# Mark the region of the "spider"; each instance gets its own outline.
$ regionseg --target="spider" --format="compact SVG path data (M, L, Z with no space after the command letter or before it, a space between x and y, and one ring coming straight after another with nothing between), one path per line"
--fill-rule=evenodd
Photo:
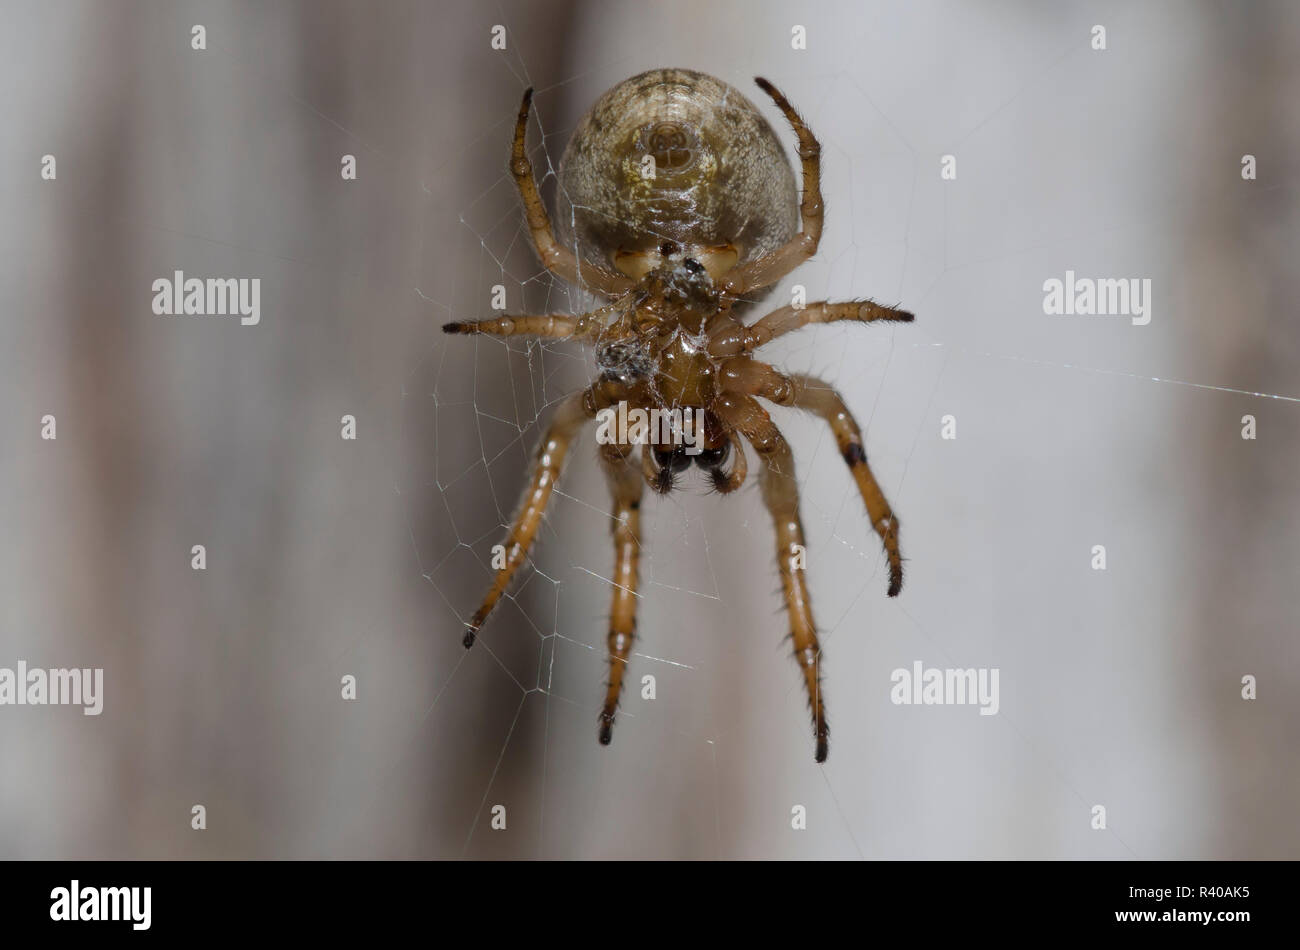
M741 320L756 291L768 288L817 252L823 224L819 142L783 94L762 77L755 80L789 122L797 139L803 182L802 197L780 140L759 112L736 88L700 72L661 68L627 79L604 94L576 127L558 168L561 232L554 234L525 147L533 90L524 93L513 135L510 165L536 253L549 271L610 303L588 313L510 316L444 325L445 333L579 340L595 346L598 375L590 387L561 401L538 449L530 483L507 536L505 561L467 627L463 643L468 649L528 554L573 439L583 425L618 406L665 411L688 408L704 420L693 454L677 429L646 438L606 440L598 452L613 498L613 595L608 637L609 675L599 722L599 743L609 745L635 632L642 484L667 494L692 462L707 473L717 493L734 493L747 478L746 441L761 459L760 492L775 526L776 554L795 652L809 698L817 763L827 758L829 733L820 679L820 650L803 567L803 533L792 449L758 399L811 412L829 424L887 556L889 597L899 595L903 579L898 523L868 464L860 428L836 390L813 376L783 373L752 356L761 346L812 323L914 320L911 313L865 300L784 306L751 323Z

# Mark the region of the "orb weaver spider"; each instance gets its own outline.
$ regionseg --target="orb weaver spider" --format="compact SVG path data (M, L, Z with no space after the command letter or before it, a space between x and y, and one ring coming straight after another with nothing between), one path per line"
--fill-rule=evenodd
M748 476L743 442L749 442L762 462L760 493L775 525L776 552L794 649L809 697L817 763L827 758L829 732L821 686L820 649L801 560L804 540L791 447L758 399L810 411L829 424L885 550L890 598L899 594L903 579L899 524L868 465L861 429L835 389L812 376L783 373L752 356L759 347L811 323L913 321L913 314L867 300L784 306L749 324L740 320L752 293L769 287L817 252L824 210L820 186L820 144L784 95L764 78L755 81L785 116L797 137L803 182L802 198L780 141L761 114L737 89L702 73L665 68L635 76L610 89L579 122L558 170L561 199L569 206L558 237L553 231L524 146L533 90L525 91L515 127L510 165L535 250L547 270L611 302L586 314L523 315L445 324L444 332L577 340L596 345L599 376L588 388L561 401L539 447L530 483L505 541L506 559L463 635L468 649L528 555L572 441L581 426L619 404L644 409L689 408L703 413L702 449L692 456L680 440L643 439L639 461L632 458L633 439L600 444L599 453L613 499L614 586L608 638L609 676L599 723L599 742L609 744L634 636L643 484L667 494L692 461L707 472L718 493L735 492Z

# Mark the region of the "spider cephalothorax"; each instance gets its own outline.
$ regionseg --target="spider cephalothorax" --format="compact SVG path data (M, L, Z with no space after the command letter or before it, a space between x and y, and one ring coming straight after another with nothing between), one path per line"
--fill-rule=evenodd
M756 80L789 121L798 138L804 187L801 198L781 143L756 108L732 86L689 70L654 70L625 81L605 94L579 124L559 166L562 233L554 236L524 148L532 91L525 92L513 139L511 171L520 192L532 240L545 267L612 302L587 314L530 315L446 324L445 332L583 340L596 346L597 380L560 404L542 442L530 485L506 540L506 558L481 606L465 627L468 648L528 553L574 435L587 421L603 419L600 455L613 497L615 564L609 638L610 675L600 719L600 742L609 743L634 633L643 483L664 494L674 488L676 475L694 463L707 472L718 493L735 492L747 477L746 440L761 458L761 495L774 520L777 556L796 654L809 696L818 762L826 760L829 733L820 683L820 652L802 565L803 536L791 448L758 399L811 411L830 425L886 552L889 597L899 594L903 578L897 522L868 465L860 428L834 388L811 376L782 373L751 355L762 345L809 324L837 321L912 321L912 314L867 300L782 307L750 324L740 318L756 292L770 286L816 252L822 227L819 144L787 100L765 79ZM636 434L607 426L614 413L622 423L630 411L669 421Z

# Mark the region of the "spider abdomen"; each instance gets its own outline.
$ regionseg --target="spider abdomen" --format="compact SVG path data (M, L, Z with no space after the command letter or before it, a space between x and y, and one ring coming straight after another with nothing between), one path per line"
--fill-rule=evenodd
M702 253L697 256L708 266L707 254L722 254L743 263L777 249L797 233L799 217L798 190L786 152L768 122L739 90L706 74L684 69L657 69L627 79L605 93L579 123L563 155L559 170L559 238L590 264L629 272L626 259L620 264L616 255L651 253L666 239Z

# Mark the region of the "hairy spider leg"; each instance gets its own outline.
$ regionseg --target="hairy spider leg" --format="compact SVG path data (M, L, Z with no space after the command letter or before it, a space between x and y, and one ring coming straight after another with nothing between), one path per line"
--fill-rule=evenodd
M779 405L797 407L817 414L830 426L840 452L857 484L873 528L882 540L889 567L888 597L899 595L903 580L903 570L898 538L899 524L868 463L860 427L837 391L829 384L813 376L803 374L785 375L768 364L746 357L736 357L723 361L721 373L730 388L769 400Z
M479 334L501 337L530 336L545 339L565 339L596 340L607 328L603 318L616 311L616 307L607 307L577 315L557 313L550 314L505 316L475 321L457 321L445 323L442 328L443 332L454 334L471 335Z
M746 327L734 321L728 324L720 322L710 334L708 348L711 355L721 358L746 354L784 335L809 325L845 321L865 323L879 321L912 322L915 318L910 312L878 304L869 300L833 303L825 301L810 303L799 309L788 305L771 312L753 324Z
M606 746L612 741L612 730L635 635L640 547L640 507L643 491L642 475L627 460L630 445L601 445L601 458L613 500L612 527L614 546L613 590L608 633L609 675L603 707L600 716L599 741Z
M899 545L899 524L868 463L860 427L838 392L826 382L811 375L794 374L795 394L793 405L817 414L830 426L840 452L856 482L873 528L881 539L889 566L888 596L895 597L900 593L903 581L903 568Z
M779 280L815 254L819 244L823 226L824 208L820 185L820 143L783 94L766 79L756 76L755 83L769 95L788 121L797 136L803 186L800 208L801 230L784 245L729 272L723 280L723 292L733 297L755 289L769 286Z
M536 536L556 482L561 472L573 436L592 415L586 407L587 390L570 396L561 402L539 447L531 481L526 489L518 512L505 540L506 560L495 576L492 585L479 608L468 623L463 642L466 648L472 647L478 632L505 592L518 568L523 563Z
M524 93L518 116L512 145L510 169L521 198L533 244L542 263L547 269L573 284L584 286L610 297L621 295L633 287L636 283L630 278L587 263L580 266L573 252L557 242L553 234L548 214L537 187L525 143L533 90L529 88Z
M799 511L799 497L792 452L788 443L768 414L755 399L747 395L727 393L719 397L713 409L722 420L737 429L753 446L764 464L760 478L762 497L775 525L776 553L791 630L794 655L803 675L810 707L815 740L815 760L824 763L828 753L829 732L821 686L820 667L821 653L803 568L804 537Z

